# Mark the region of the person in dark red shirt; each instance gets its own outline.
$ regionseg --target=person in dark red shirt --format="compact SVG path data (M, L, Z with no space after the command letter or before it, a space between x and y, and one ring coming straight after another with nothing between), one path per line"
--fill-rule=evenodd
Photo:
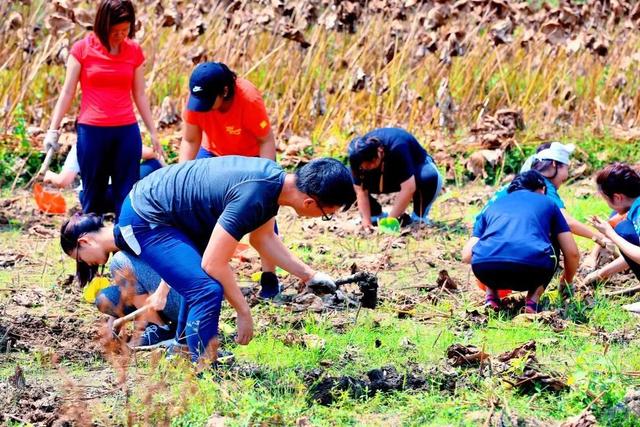
M154 150L158 156L162 156L162 151L153 122L149 103L145 91L143 63L145 59L141 47L132 39L135 33L135 11L130 0L102 0L97 11L93 31L72 46L68 60L64 86L52 114L50 126L44 141L45 151L58 149L59 125L71 105L79 81L82 92L80 111L77 121L78 140L77 145L78 158L84 190L81 199L83 211L101 214L108 211L103 197L111 178L117 216L123 201L135 182L139 180L139 161L141 156L142 142L133 106L133 100L149 132Z

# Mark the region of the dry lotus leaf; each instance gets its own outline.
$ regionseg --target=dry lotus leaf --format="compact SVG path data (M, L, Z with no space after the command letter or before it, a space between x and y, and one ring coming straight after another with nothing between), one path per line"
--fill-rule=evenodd
M284 24L280 29L280 34L286 39L294 41L300 44L301 48L307 48L311 45L306 40L302 31L296 28L289 24Z
M294 155L305 154L306 150L312 147L312 141L308 138L294 135L289 138L288 143L284 151L285 155Z
M11 31L16 30L22 27L23 25L23 20L22 16L19 12L13 11L9 16L5 22L5 31Z
M466 346L459 344L454 344L448 347L447 352L448 361L451 366L461 366L478 365L484 361L489 359L490 355L482 351L478 348L472 345Z
M74 27L73 21L66 16L55 13L47 16L46 21L46 25L48 29L50 29L53 34L57 34L66 32Z

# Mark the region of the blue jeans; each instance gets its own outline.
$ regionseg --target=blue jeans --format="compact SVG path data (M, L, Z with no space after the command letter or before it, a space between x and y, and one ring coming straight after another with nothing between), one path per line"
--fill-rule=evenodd
M415 174L416 186L416 190L413 196L413 211L411 215L412 220L417 221L426 221L431 208L435 200L440 193L443 183L443 179L432 160L428 159L420 168L419 173ZM370 216L378 218L382 218L388 215L382 211L382 207L378 201L371 195L372 191L369 191Z
M80 200L84 212L101 214L109 212L108 207L104 196L111 178L116 217L118 216L124 199L128 194L133 186L139 179L139 173L142 144L139 127L136 123L130 125L109 127L77 124L77 151L83 190Z
M139 216L132 208L130 198L127 196L123 204L116 234L116 242L120 248L135 253L161 276L184 300L188 309L184 331L193 362L202 355L212 339L218 336L218 324L223 296L223 288L219 281L207 274L202 268L202 250L178 228L168 225L150 224ZM178 323L178 334L184 329Z
M217 157L215 154L205 149L201 146L196 156L195 160L202 159L216 157Z
M158 160L154 159L150 159L142 162L139 167L140 175L140 180L156 170L161 168L162 166ZM105 212L116 212L116 208L114 199L113 186L109 184L103 196L103 207L105 210ZM81 190L79 196L81 201L83 200L84 194L84 190Z
M416 191L413 197L413 213L412 218L415 220L414 216L426 220L433 204L435 200L441 192L443 181L438 169L433 161L428 160L421 168L418 174L416 174Z
M637 233L631 221L626 219L617 224L614 229L616 233L629 242L636 246L640 246L640 238ZM631 259L626 255L620 251L623 257L636 277L636 278L640 279L640 264L639 264Z
M156 291L160 283L161 278L152 268L139 258L123 251L119 251L113 256L110 263L111 276L114 280L128 270L133 274L133 278L135 282L131 284L131 289L127 289L127 283L118 283L102 290L97 295L95 305L104 313L115 317L119 317L135 310L135 307L121 304L121 297L129 291L135 295L151 294ZM159 313L164 319L173 323L177 323L179 314L181 297L175 290L171 289L167 297L167 301L164 309Z

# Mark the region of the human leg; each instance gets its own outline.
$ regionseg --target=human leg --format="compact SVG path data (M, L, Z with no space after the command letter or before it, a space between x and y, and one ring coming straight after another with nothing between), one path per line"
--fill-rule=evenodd
M113 197L116 210L116 219L120 212L123 201L129 193L134 185L140 178L140 161L142 150L142 142L139 128L137 124L121 126L108 128L113 140L113 149L108 166L112 182Z

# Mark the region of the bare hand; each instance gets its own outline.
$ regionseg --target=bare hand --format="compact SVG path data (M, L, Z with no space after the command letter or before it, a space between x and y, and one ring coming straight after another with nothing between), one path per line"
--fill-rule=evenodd
M237 325L237 335L235 339L236 343L242 345L246 345L250 342L253 337L253 323L251 315L249 314L244 315L238 314L236 319Z
M157 160L159 160L164 166L165 162L164 160L165 158L165 154L161 144L157 136L151 136L151 141Z
M585 277L582 281L582 282L585 286L589 286L594 284L598 281L601 280L599 271L594 271L585 276Z
M49 170L47 170L43 178L44 183L52 183L54 180L57 174Z
M167 299L167 295L163 293L156 291L146 299L146 304L151 306L152 309L156 311L160 311L164 309L166 305Z
M375 229L371 222L369 221L362 221L361 225L361 229L365 232L370 233L374 231Z
M595 216L594 216L590 219L590 223L601 233L605 236L607 237L611 235L613 233L615 233L614 230L608 222L609 221L603 220Z

